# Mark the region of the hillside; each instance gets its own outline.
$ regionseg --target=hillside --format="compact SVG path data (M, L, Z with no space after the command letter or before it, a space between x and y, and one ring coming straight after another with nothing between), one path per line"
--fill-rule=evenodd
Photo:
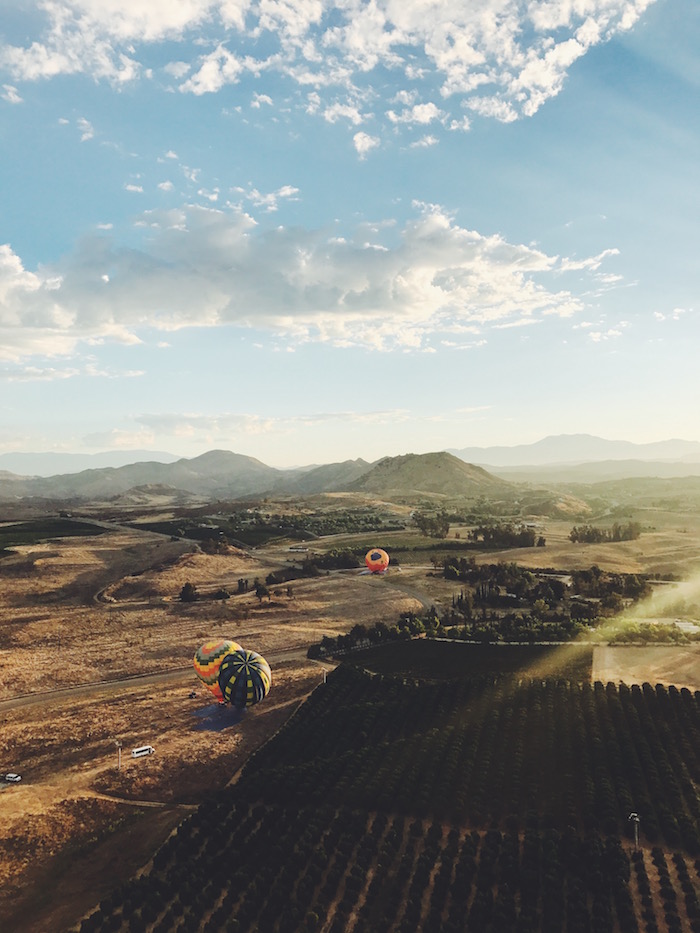
M122 467L95 469L49 477L25 477L0 472L0 498L39 497L55 499L105 500L133 493L142 503L145 489L168 489L170 495L187 494L212 498L234 498L265 493L310 495L327 492L358 491L402 497L418 493L469 497L509 488L508 483L447 453L436 453L385 458L372 465L361 459L319 466L312 469L279 470L268 466L254 458L222 450L213 450L192 459L181 459L173 463L151 461L131 464Z
M347 490L348 486L361 478L372 469L372 465L361 458L316 467L306 472L295 481L284 483L286 491L300 495L311 495L326 492L334 492Z
M298 472L277 470L254 458L222 450L213 450L192 459L180 459L173 463L150 461L135 463L116 468L95 469L49 477L0 477L0 497L35 496L69 499L106 499L118 496L136 487L167 486L190 493L212 497L235 497L259 493L275 487L284 478L296 478Z
M442 452L420 455L410 454L382 459L360 478L348 486L349 490L399 497L410 497L418 493L442 495L448 497L469 497L508 489L509 483L492 475L482 468L469 464L450 454Z

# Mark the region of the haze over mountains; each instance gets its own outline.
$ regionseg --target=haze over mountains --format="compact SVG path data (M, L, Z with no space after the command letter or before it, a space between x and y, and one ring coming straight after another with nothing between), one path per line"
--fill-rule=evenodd
M681 476L700 473L700 442L673 440L641 445L583 435L562 435L543 439L534 444L509 447L469 448L418 455L414 454L383 458L371 464L361 459L285 470L273 468L254 458L224 450L214 450L193 458L175 458L168 453L132 452L150 458L119 465L64 472L54 475L20 475L6 469L8 462L31 465L33 456L44 469L52 457L70 458L60 461L73 468L80 462L65 454L7 454L0 456L0 499L32 497L66 500L109 500L137 490L142 497L151 494L191 497L232 498L267 493L303 495L343 491L361 491L383 495L389 494L436 493L471 496L496 492L510 481L549 482L590 482L636 476ZM103 463L109 453L88 462ZM127 452L116 452L116 456L127 457Z
M509 446L450 448L449 452L469 462L487 466L521 466L569 464L613 460L670 461L700 462L700 442L675 439L643 444L614 440L609 440L586 434L549 436L532 444Z

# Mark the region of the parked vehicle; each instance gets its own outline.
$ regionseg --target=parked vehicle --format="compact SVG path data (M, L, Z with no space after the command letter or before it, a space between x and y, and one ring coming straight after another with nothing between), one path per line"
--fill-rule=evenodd
M13 772L9 772L4 775L4 781L7 783L18 783L22 781L21 775Z
M138 758L146 756L154 753L155 751L154 747L150 745L145 745L136 748L132 750L131 754L132 758Z

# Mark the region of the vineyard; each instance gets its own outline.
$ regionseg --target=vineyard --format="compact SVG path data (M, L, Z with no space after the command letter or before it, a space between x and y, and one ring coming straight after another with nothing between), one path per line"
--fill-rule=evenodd
M410 933L414 931L648 933L660 930L700 932L700 804L700 694L671 687L608 685L492 674L439 682L380 675L341 665L275 737L249 761L238 783L205 803L157 853L151 872L113 893L81 927L81 931L211 931L359 933ZM640 813L641 848L634 850L629 812Z

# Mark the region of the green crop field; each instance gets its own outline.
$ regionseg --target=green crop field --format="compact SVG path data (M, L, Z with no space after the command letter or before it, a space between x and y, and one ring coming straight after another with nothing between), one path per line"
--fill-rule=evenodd
M440 933L652 933L659 930L700 931L700 802L700 694L659 687L617 687L489 674L439 682L416 682L341 665L272 739L249 760L237 784L214 796L186 821L156 854L151 871L113 893L81 926L82 933L135 930L258 933L413 933L424 929ZM641 850L632 850L630 811L641 813Z
M427 639L403 641L351 653L343 663L384 674L396 674L428 680L446 680L473 675L490 674L517 674L529 678L558 678L580 682L590 682L592 669L593 648L582 645L563 646L468 644Z
M60 518L38 520L0 526L0 555L14 547L22 545L32 545L49 539L74 536L92 536L104 533L105 529L95 524Z

